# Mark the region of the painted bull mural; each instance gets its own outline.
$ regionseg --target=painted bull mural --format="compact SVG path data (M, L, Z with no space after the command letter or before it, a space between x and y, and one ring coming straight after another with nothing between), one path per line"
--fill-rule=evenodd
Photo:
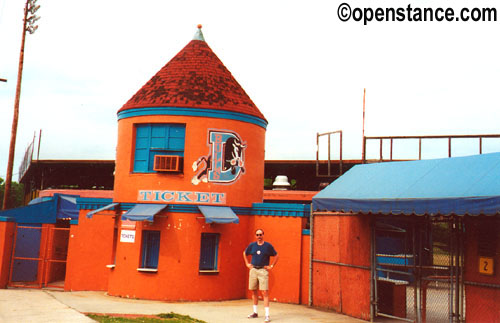
M211 183L228 184L235 182L245 171L244 165L246 142L242 141L238 134L233 132L220 130L209 130L208 137L208 145L210 148L210 153L206 156L201 157L193 163L192 167L195 174L191 181L193 185L197 185L202 182L206 183L211 182Z

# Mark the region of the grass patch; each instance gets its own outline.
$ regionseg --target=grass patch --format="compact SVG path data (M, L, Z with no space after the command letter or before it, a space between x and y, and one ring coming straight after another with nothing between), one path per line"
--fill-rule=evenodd
M192 318L187 315L183 315L171 312L169 313L165 313L154 315L147 316L135 315L111 315L89 314L86 315L97 322L106 323L154 323L159 322L166 323L164 322L179 323L207 323L204 321Z

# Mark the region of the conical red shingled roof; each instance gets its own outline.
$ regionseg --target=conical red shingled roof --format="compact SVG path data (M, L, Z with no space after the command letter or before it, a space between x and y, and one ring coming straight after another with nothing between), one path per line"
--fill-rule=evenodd
M210 48L204 40L192 40L133 96L118 112L134 108L151 107L180 107L222 110L242 113L260 118L264 120L266 119L228 70Z

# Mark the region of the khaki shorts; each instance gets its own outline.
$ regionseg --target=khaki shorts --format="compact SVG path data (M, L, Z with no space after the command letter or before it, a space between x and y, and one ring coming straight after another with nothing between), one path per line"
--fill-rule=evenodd
M250 268L249 279L249 290L257 290L257 286L259 290L269 290L269 273L267 269L262 268L260 269L252 268L251 270Z

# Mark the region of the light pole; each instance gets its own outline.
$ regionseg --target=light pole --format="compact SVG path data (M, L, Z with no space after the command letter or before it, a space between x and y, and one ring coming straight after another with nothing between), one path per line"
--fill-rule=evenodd
M35 22L41 18L35 15L35 13L41 6L35 4L37 0L27 0L24 11L24 15L22 37L20 54L18 70L18 74L13 118L10 144L6 178L5 183L4 195L2 208L7 210L9 200L12 177L14 157L19 111L19 107L22 75L24 56L24 49L26 32L34 33L38 27Z

